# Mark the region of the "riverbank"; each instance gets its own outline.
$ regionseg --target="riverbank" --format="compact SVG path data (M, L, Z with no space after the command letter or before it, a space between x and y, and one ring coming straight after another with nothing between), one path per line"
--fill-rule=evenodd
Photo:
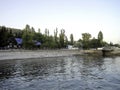
M107 56L120 56L120 48L116 48L118 49L115 49L111 51L104 51L104 55Z
M69 56L78 55L85 56L83 55L94 56L102 56L103 54L101 50L70 50L66 49L54 50L29 50L17 49L13 49L11 50L0 50L0 60L7 60L20 59L24 59L37 58L41 58L52 57L56 57ZM115 52L106 53L106 56L113 56L117 55L120 56L120 51L113 51Z
M17 49L14 49L10 50L0 50L0 60L4 60L19 59L24 59L35 58L39 58L54 57L68 56L77 55L83 55L81 56L86 55L101 56L102 54L102 52L98 50L70 50L66 49L54 50L29 50Z
M0 60L4 60L19 59L25 59L34 58L38 58L53 57L68 56L77 55L83 55L84 51L83 53L83 50L0 50Z

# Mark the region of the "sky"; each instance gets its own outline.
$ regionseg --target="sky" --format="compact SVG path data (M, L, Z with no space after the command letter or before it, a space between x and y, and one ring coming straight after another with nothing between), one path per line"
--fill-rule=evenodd
M41 30L41 32L44 32L45 28L49 29L51 35L52 34L53 34L56 27L57 27L59 31L63 28L66 32L68 39L71 33L74 35L74 39L77 40L81 38L82 38L82 33L90 33L92 36L93 37L97 38L98 32L101 31L103 32L104 40L108 42L119 43L120 43L120 0L0 0L0 26L5 25L3 26L21 29L25 28L25 25L28 24L31 26L32 26L37 30L39 27Z

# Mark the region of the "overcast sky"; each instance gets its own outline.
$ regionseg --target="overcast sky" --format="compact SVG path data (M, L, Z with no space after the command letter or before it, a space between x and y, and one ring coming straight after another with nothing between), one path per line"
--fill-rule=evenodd
M27 23L28 24L36 29L36 32L39 27L43 33L45 29L47 27L52 35L54 30L57 26L59 30L63 28L64 28L69 39L69 34L73 33L75 40L79 40L77 39L81 38L81 34L87 32L91 34L92 36L97 38L97 35L100 30L103 32L104 36L104 40L108 42L112 41L114 43L120 43L120 0L0 0L0 24L1 26L4 25L7 27L11 27L23 29Z

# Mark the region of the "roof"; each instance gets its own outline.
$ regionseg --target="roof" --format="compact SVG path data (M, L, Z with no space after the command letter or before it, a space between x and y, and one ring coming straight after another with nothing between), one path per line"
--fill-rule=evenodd
M15 39L17 43L18 44L22 44L23 40L20 38L15 38Z

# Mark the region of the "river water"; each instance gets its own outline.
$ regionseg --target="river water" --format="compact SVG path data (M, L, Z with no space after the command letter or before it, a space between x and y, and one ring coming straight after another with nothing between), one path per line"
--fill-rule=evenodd
M38 59L18 60L1 60L0 63L0 90L120 90L120 57L101 57L83 56L71 56L67 57L63 57L47 58Z

